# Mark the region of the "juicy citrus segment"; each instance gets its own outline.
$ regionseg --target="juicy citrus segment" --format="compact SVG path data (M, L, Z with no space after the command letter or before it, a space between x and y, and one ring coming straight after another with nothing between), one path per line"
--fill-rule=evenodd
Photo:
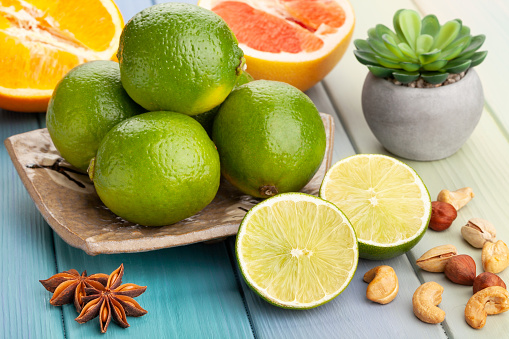
M262 79L284 81L304 91L310 88L328 74L342 57L346 50L351 39L355 22L354 12L348 0L286 0L282 1L272 0L259 1L235 0L200 0L198 5L212 10L220 15L232 29L239 41L239 46L244 50L248 72L256 79Z
M112 58L118 47L118 42L123 25L121 14L112 0L96 0L79 3L67 1L32 0L28 1L14 0L0 0L0 51L0 71L4 76L0 81L0 108L20 111L45 111L50 96L58 80L74 67L87 61Z
M338 162L329 170L324 178L320 192L321 197L335 204L348 216L356 231L360 245L361 257L378 259L391 257L405 252L415 245L425 232L431 212L431 204L429 194L424 184L416 172L407 165L393 158L382 155L371 155L361 154L350 157Z
M266 300L279 306L291 308L312 308L329 301L338 295L347 287L355 272L358 260L358 250L356 236L350 223L343 213L335 206L328 202L313 196L299 193L286 193L266 200L250 210L242 222L237 236L236 251L241 271L249 285Z
M298 53L304 51L311 52L323 47L323 41L301 26L292 24L284 19L254 8L243 2L227 1L219 4L212 9L215 13L219 14L228 24L231 29L236 32L236 36L239 41L256 50L274 53L286 52L291 53ZM243 29L247 22L251 22L252 26L249 31ZM272 33L276 31L280 31L277 36Z

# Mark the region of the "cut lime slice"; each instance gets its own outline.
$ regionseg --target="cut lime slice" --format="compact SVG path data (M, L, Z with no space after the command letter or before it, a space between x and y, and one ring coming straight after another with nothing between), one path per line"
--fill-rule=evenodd
M343 211L352 223L358 237L360 257L370 259L386 259L405 253L418 243L426 231L431 213L431 203L429 194L422 180L412 168L400 161L389 156L374 154L360 154L343 159L332 166L328 171L325 176L320 189L320 196L324 199L333 203Z
M317 197L300 193L284 193L268 199L253 207L245 216L240 226L236 243L236 255L242 273L248 285L262 297L271 303L284 308L306 309L316 307L333 299L345 289L354 275L358 261L358 245L354 230L346 216L334 205Z

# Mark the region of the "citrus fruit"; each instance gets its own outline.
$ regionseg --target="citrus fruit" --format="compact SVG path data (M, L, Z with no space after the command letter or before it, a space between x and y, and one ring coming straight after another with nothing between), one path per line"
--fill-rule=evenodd
M360 154L343 159L332 166L325 175L320 190L320 197L331 202L340 208L347 216L355 229L359 243L360 257L368 259L387 259L404 253L411 249L424 236L431 214L431 203L429 194L422 180L412 168L400 161L388 156L376 154Z
M358 262L358 245L354 230L347 217L334 205L317 197L301 193L284 193L266 200L253 207L245 216L238 231L236 242L236 254L241 272L249 286L262 297L271 303L286 308L306 309L315 307L330 301L341 293L348 285L356 270Z
M121 35L118 55L123 86L132 98L147 110L166 110L175 111L190 115L194 115L208 111L221 103L231 91L243 70L245 61L241 50L235 37L224 21L214 13L198 6L184 3L164 3L146 8L134 16L126 25Z
M212 135L220 156L222 173L227 180L244 193L257 197L266 198L279 193L299 191L309 182L320 166L325 152L326 138L324 126L316 106L303 92L286 83L266 80L257 80L243 85L235 89L221 105L214 121Z
M218 190L220 177L219 157L213 143L199 123L190 117L180 113L159 111L145 113L132 117L117 124L105 137L99 147L96 157L91 161L89 173L100 199L112 212L129 221L146 226L158 226L172 224L195 214L211 202Z
M64 76L57 84L49 103L46 116L46 124L54 145L66 161L79 169L86 170L90 161L95 155L101 141L108 131L119 122L144 111L142 107L138 105L130 98L121 85L119 68L118 63L111 61L92 61L76 67Z
M267 79L287 82L304 91L313 86L328 74L340 60L347 48L352 36L355 20L354 12L348 0L274 0L260 1L200 0L199 5L218 13L228 24L235 34L245 55L248 72L256 79Z
M190 117L192 117L199 122L206 131L210 138L212 135L212 130L213 122L219 108L219 106L215 106L212 110L196 115ZM249 82L255 80L247 72L243 72L238 78L234 88L235 88Z
M45 112L54 88L60 78L77 65L88 61L101 59L109 60L114 57L123 25L122 17L113 0L95 0L79 2L71 1L0 0L0 72L2 76L0 80L0 107L9 110L27 112Z

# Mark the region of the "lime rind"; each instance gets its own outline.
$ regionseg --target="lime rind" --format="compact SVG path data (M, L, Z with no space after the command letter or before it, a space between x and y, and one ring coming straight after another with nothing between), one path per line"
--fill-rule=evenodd
M419 175L408 165L394 158L385 155L377 154L358 154L346 158L339 161L330 168L323 179L320 191L320 196L326 200L331 200L339 206L349 217L357 233L359 244L360 257L368 259L386 259L391 258L406 252L416 245L423 236L427 228L431 214L431 199L427 189ZM351 202L350 198L354 197L357 193L361 196L366 193L368 188L356 187L354 188L350 187L354 192L349 198L349 205L344 205L327 196L327 191L331 177L337 170L337 168L352 161L362 160L365 157L370 165L371 159L378 158L387 163L390 163L408 173L398 173L398 175L411 175L412 178L410 184L415 184L420 193L417 198L413 198L414 202L419 202L422 206L422 210L416 223L418 223L418 227L414 227L411 235L405 236L400 239L394 239L385 241L378 241L367 238L367 234L373 235L371 229L374 225L368 223L364 229L359 221L360 218L368 219L370 212L366 206L359 205L355 211L350 208ZM400 199L406 203L397 204L396 208L404 208L410 200L398 190L396 195L388 199ZM385 180L383 174L387 177L388 171L382 173L382 177L375 179L380 180ZM392 203L390 208L394 209L394 204ZM391 223L394 225L398 226L398 223ZM357 166L353 173L357 172ZM360 182L362 178L357 177ZM396 183L394 187L399 188ZM369 175L374 175L370 171ZM382 215L382 220L386 216ZM400 223L404 226L408 224Z
M251 209L245 216L242 222L237 235L236 246L236 254L240 270L248 286L264 299L270 303L283 308L296 309L306 309L313 308L328 302L336 297L344 291L351 281L355 273L358 262L358 244L354 229L345 214L333 204L320 198L310 195L302 193L284 193L268 199L260 203ZM306 302L292 301L284 301L269 292L269 288L262 286L260 282L254 280L248 271L246 260L246 254L242 246L245 242L243 237L250 236L247 232L251 222L263 208L270 208L278 204L287 202L308 202L316 205L317 208L325 208L334 211L336 216L341 217L341 225L348 227L343 229L351 238L351 250L354 253L348 256L353 259L347 272L344 276L341 285L323 296L322 298ZM330 234L324 235L319 232L315 232L316 223L314 223L310 230L301 229L297 234L301 235L300 240L298 235L293 240L297 242L303 242L302 234L306 234L307 244L313 241L318 244L325 242L329 239ZM260 237L264 242L259 245L266 245L267 241L271 242L280 247L284 246L281 235L272 236L270 240ZM285 285L288 289L292 289L293 293L302 295L306 293L308 288L297 291L295 286L303 279ZM310 280L315 280L320 283L315 273L308 269L306 274L300 274ZM293 218L292 222L297 223L302 216L295 213L288 213L284 217ZM325 249L322 254L318 248L315 260L321 260L320 255L326 256L330 253ZM300 269L292 272L297 275L305 269L314 265L298 265ZM327 273L338 272L334 269L328 269ZM312 224L310 222L304 222L299 226ZM272 220L271 226L277 224L277 221ZM262 255L266 256L266 246ZM288 279L282 279L283 282L288 282ZM299 251L298 247L291 249ZM327 286L324 280L323 285ZM341 237L345 237L344 233ZM331 275L332 278L337 277Z

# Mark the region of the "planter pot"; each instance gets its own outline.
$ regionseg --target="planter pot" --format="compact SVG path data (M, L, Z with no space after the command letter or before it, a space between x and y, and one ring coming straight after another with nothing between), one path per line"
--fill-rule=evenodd
M465 77L456 83L436 88L411 88L404 86L398 86L384 79L376 77L368 73L362 90L362 106L365 118L371 130L379 141L387 150L396 155L407 159L424 161L437 160L447 157L457 152L469 137L478 123L482 113L484 102L482 86L479 78L474 69L469 69Z

